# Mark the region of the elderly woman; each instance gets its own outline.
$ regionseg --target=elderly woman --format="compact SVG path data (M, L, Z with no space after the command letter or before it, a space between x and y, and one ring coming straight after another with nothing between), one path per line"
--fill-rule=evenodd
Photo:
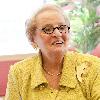
M68 52L68 44L70 32L70 24L67 18L64 14L60 7L59 7L55 5L45 5L34 15L32 16L28 22L26 32L29 39L33 47L39 49L39 53L33 56L15 64L12 66L9 73L8 82L6 93L6 99L4 100L100 100L100 59L96 57L75 52Z

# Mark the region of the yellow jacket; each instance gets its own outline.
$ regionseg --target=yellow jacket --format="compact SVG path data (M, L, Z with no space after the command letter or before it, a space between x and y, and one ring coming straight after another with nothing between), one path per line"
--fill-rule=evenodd
M70 52L64 56L63 68L61 77L59 85L59 90L51 89L53 88L48 87L48 83L45 77L44 76L42 67L41 56L39 55L38 54L30 58L28 58L13 65L10 70L9 74L7 87L6 92L6 96L5 100L100 100L100 59L96 57L86 54L87 55L83 54Z

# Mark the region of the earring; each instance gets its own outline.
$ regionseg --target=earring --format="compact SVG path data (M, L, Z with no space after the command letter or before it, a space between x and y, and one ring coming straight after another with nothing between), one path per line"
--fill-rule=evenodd
M38 47L38 46L35 42L33 45L33 47L36 51Z

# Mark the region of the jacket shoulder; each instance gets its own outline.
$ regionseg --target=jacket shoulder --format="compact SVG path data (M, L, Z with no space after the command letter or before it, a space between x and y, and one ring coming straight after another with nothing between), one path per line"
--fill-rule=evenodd
M95 64L100 64L100 58L97 57L89 54L85 54L76 52L69 52L67 53L66 53L65 57L70 58L68 59L75 60L77 62L75 63L80 63L80 64L85 62L89 62Z
M30 72L32 68L32 66L35 66L35 62L36 63L38 58L38 54L36 54L31 57L27 57L29 58L23 59L23 60L18 62L13 65L11 65L10 69L10 73L12 73L18 76L19 73L20 75L24 73L30 73Z

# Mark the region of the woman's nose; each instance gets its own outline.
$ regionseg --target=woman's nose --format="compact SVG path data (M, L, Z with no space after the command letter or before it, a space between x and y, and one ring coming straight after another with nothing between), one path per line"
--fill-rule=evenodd
M60 31L56 28L53 33L53 36L58 36L56 37L62 36L62 32L61 34Z

